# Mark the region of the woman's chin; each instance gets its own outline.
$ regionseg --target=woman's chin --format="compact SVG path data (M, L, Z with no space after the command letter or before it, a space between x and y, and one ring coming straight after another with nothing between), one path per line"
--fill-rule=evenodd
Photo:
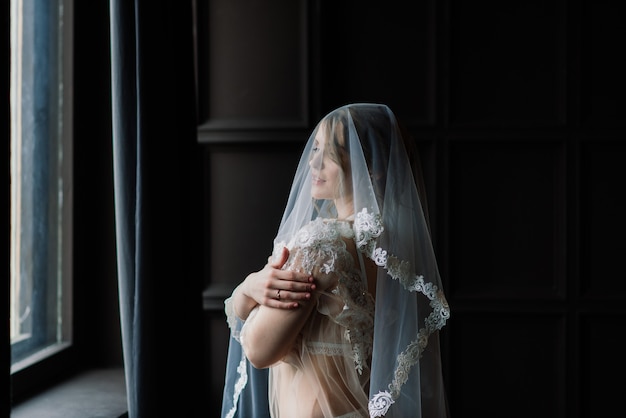
M312 191L311 194L312 198L318 200L323 200L328 198L324 195L324 194L317 191Z

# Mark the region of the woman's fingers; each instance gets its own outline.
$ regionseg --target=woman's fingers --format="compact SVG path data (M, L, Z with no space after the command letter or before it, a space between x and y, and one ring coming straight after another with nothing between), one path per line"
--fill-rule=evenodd
M313 285L313 278L311 275L304 273L292 271L285 271L281 270L276 272L276 279L284 282L284 286L288 286L284 289L288 290L301 291L306 291L310 290L310 286Z
M315 290L315 286L310 276L302 273L288 272L281 271L281 273L289 273L289 274L276 277L271 281L271 285L267 287L265 292L266 300L265 305L273 307L287 309L297 308L301 302L311 299L311 292Z
M316 285L313 283L308 281L304 283L292 281L286 282L285 290L294 293L308 293L313 291L316 289Z
M304 291L296 291L280 290L279 296L281 301L285 301L285 302L289 301L293 302L309 300L311 296L310 292Z
M304 273L294 271L282 270L282 268L289 258L289 250L284 246L282 251L276 259L269 259L265 269L259 273L265 280L264 289L265 299L262 304L271 307L282 309L293 309L299 306L299 301L305 301L311 299L311 292L315 290L316 286L312 276Z
M305 283L288 280L280 280L273 282L272 286L267 288L265 296L272 299L286 301L308 300L311 296L311 292L316 288L315 284L307 282Z
M263 304L270 307L282 309L290 309L297 308L299 305L296 299L305 300L311 297L303 298L299 296L303 293L295 293L297 294L280 289L268 289L265 302Z
M292 309L297 308L300 306L299 302L303 302L311 299L311 293L302 291L292 291L281 289L275 290L273 289L268 291L268 295L264 304L264 305L281 309Z
M288 259L289 255L289 250L284 246L281 253L277 259L268 263L271 270L270 275L283 282L277 285L276 289L290 290L294 292L308 292L315 289L312 276L305 273L295 271L281 270ZM272 285L276 285L273 282Z

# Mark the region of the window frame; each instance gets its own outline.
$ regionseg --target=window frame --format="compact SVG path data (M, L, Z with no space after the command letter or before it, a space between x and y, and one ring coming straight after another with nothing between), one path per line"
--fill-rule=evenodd
M55 380L61 375L66 375L75 369L75 348L73 344L72 318L73 304L73 262L72 257L73 235L73 93L73 71L74 29L73 0L58 0L59 16L57 29L60 38L59 45L59 54L62 63L59 77L62 82L60 88L63 106L58 118L61 122L62 129L59 138L63 151L63 161L60 174L63 179L62 189L63 197L63 205L59 215L63 221L62 232L61 261L62 308L62 337L60 342L18 361L10 367L12 397L14 401L21 399L38 390ZM11 0L11 21L13 18L13 6L19 0Z

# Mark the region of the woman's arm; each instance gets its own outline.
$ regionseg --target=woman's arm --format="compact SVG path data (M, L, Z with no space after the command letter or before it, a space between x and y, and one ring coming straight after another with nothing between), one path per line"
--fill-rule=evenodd
M241 335L241 342L246 356L253 366L260 369L270 367L288 354L298 335L317 303L317 296L313 296L310 300L301 303L300 309L285 310L272 308L262 305L258 306L250 316L249 320L245 325Z
M258 305L262 305L273 308L286 309L298 308L301 303L310 299L311 293L316 288L311 276L303 273L281 270L289 256L289 251L284 248L279 259L272 261L268 260L268 264L261 270L250 274L233 292L233 306L236 314L241 320L246 320L251 311ZM280 290L280 298L276 298Z
M248 359L252 365L258 369L270 367L288 354L297 337L317 303L318 296L314 295L311 299L301 302L299 309L276 309L261 305L256 308L242 330L241 344Z
M275 309L264 305L258 306L250 316L241 333L241 342L247 358L256 368L266 368L281 360L288 354L310 315L316 307L322 294L330 288L336 285L337 277L336 273L320 273L317 266L313 272L318 291L312 293L311 298L300 302L300 308L295 310Z

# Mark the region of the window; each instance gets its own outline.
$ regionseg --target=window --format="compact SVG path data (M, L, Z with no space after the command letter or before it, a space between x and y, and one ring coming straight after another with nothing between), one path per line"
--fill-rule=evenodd
M11 239L10 328L12 361L12 373L22 369L69 345L71 341L71 211L72 207L71 126L71 3L66 0L11 0Z

